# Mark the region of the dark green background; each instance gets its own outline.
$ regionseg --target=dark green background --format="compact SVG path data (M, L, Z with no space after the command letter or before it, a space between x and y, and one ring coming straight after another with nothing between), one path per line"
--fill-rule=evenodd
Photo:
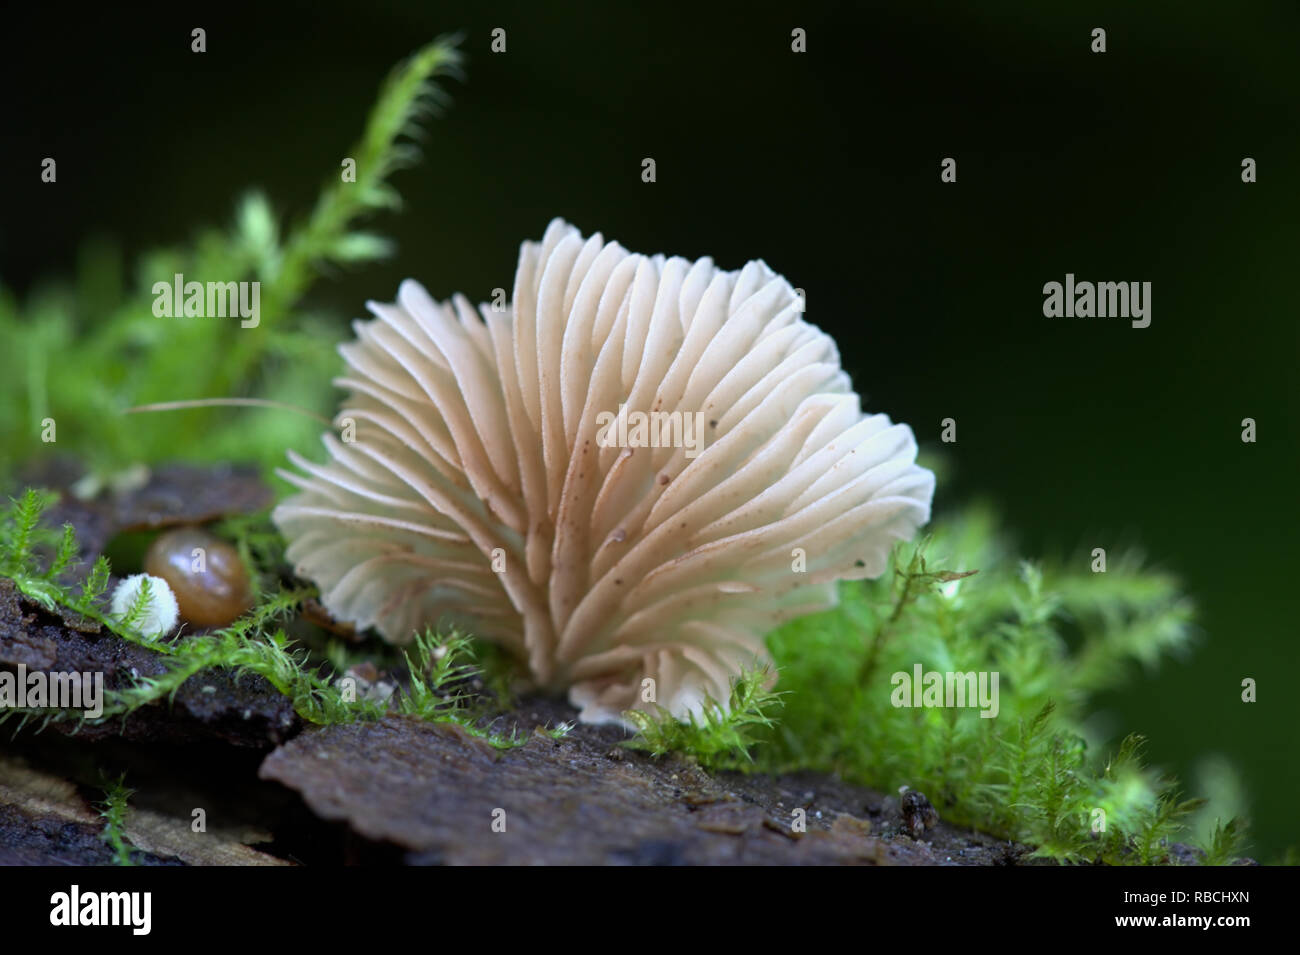
M759 256L808 292L809 318L835 335L867 405L912 424L922 442L936 442L942 417L958 419L952 478L938 488L939 511L979 495L993 498L1030 555L1139 542L1155 562L1180 574L1202 609L1198 650L1108 699L1115 728L1146 733L1154 762L1189 779L1197 756L1220 752L1240 768L1252 797L1255 854L1269 860L1297 840L1293 809L1300 792L1295 594L1297 174L1300 15L1294 2L1234 5L981 3L934 6L903 1L877 5L604 4L319 3L201 12L11 10L4 15L0 276L22 291L39 275L72 269L78 244L96 232L123 237L129 251L186 239L197 221L224 222L245 185L264 186L283 213L302 214L357 136L380 81L393 62L440 33L464 30L467 82L450 84L455 105L429 130L424 164L398 177L407 211L376 224L401 242L394 261L321 283L312 299L361 316L365 298L391 298L401 277L416 276L438 297L459 289L479 301L512 282L517 246L557 215L639 251L711 256L727 268ZM1069 272L1082 279L1152 281L1153 325L1142 331L1116 320L1043 318L1041 285ZM39 158L58 157L58 188L38 184ZM958 158L958 184L939 183L939 160ZM191 27L208 29L208 53L189 53ZM489 54L489 30L507 29L508 53ZM1240 703L1242 677L1259 680L1259 703ZM1108 53L1089 53L1092 27L1108 29ZM1242 157L1258 160L1259 183L1240 182ZM790 53L790 30L808 30L808 53ZM1258 444L1240 442L1240 420L1258 420ZM658 183L640 182L640 160L657 159Z

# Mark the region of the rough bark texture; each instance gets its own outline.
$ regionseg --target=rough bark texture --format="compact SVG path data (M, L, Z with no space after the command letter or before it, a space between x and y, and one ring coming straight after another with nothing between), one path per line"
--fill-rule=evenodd
M654 760L618 746L617 732L580 728L560 741L538 732L522 747L500 751L454 726L391 716L380 722L308 730L271 753L259 774L297 790L316 815L344 822L369 840L399 845L411 863L492 864L1004 864L1016 861L1023 849L938 823L918 840L904 834L908 826L897 801L814 774L780 777L728 773L713 775L677 758ZM801 810L807 831L795 831L796 810Z

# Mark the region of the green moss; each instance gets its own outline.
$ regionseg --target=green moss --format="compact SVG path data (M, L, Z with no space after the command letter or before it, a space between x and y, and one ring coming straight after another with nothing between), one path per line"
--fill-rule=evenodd
M104 786L105 798L98 806L99 813L105 824L101 837L113 851L115 866L135 866L132 854L135 850L127 838L125 831L126 816L128 811L128 802L133 792L124 786L124 776L108 782Z
M1135 663L1150 665L1187 647L1193 608L1171 576L1142 566L1136 555L1120 555L1104 573L1092 573L1088 562L1041 564L1014 560L988 510L977 509L939 524L932 539L896 548L887 574L877 581L843 585L838 609L797 620L772 634L769 641L788 698L780 725L763 733L754 753L761 769L817 768L890 792L904 785L924 791L947 819L1031 844L1037 855L1065 862L1170 863L1169 843L1190 836L1184 823L1202 803L1177 799L1172 783L1142 764L1140 737L1124 738L1110 753L1089 725L1095 693L1122 685ZM999 674L997 716L986 719L978 707L899 707L893 674L912 674L918 663L925 671Z
M88 481L96 487L138 463L177 458L188 460L256 460L268 466L283 463L285 448L313 445L321 425L309 418L277 411L201 408L170 413L185 416L183 429L159 415L125 415L128 409L149 404L213 399L273 402L308 409L330 408L338 338L349 316L304 310L303 299L321 272L360 265L390 254L389 242L358 227L367 216L401 206L390 178L419 157L413 139L421 121L444 100L435 80L458 71L460 59L453 40L437 40L397 67L385 82L360 139L346 155L356 161L356 181L343 181L340 168L320 170L327 178L309 215L284 230L268 199L256 191L240 198L229 226L200 229L189 244L149 251L130 269L113 246L98 241L84 247L75 277L38 285L22 303L0 285L0 379L7 392L0 404L0 473L11 474L17 465L61 445L76 448L92 471ZM157 318L153 312L155 282L171 282L178 272L191 282L260 282L259 326L245 330L232 318ZM248 414L259 415L255 429L248 426Z
M706 698L701 714L692 714L684 721L677 720L663 707L656 706L654 710L629 710L624 714L636 727L637 735L625 742L624 746L645 751L657 757L674 751L688 755L710 769L728 769L741 768L754 761L750 751L758 731L776 726L772 713L780 704L781 695L768 688L772 674L768 669L744 673L732 683L728 706L724 707L711 698Z
M391 711L433 721L455 723L500 749L520 745L526 738L514 730L506 735L481 727L487 714L485 702L464 692L464 685L479 675L469 638L457 632L445 636L426 631L402 657L409 675L405 686L398 688L391 702L350 692L337 682L351 663L339 646L320 656L293 642L279 624L297 611L316 591L310 587L280 589L264 594L256 607L228 627L207 634L152 640L134 632L131 624L143 601L139 600L121 621L104 614L101 599L109 574L108 562L101 557L80 589L67 587L55 579L55 569L64 570L77 550L70 526L56 534L40 524L40 515L50 496L30 489L0 517L0 575L12 579L21 591L50 610L67 609L96 621L122 639L155 651L166 670L155 676L137 676L130 685L106 690L102 714L95 722L124 717L143 706L169 701L185 681L206 670L223 669L262 677L289 699L301 718L320 725L378 719ZM86 719L84 712L47 709L34 711L12 708L0 714L0 722L18 717L21 726L35 718L43 722ZM244 534L241 549L253 552L248 538L267 533L263 525L250 521L231 525ZM41 546L57 540L57 556L42 569ZM271 567L257 565L258 576L270 576Z
M1175 784L1142 763L1142 737L1129 735L1110 750L1089 726L1096 693L1122 685L1135 663L1150 667L1187 646L1193 608L1171 576L1143 566L1137 554L1118 555L1105 573L1091 573L1089 561L1043 564L1015 560L987 509L976 508L938 525L930 539L896 548L886 574L877 581L841 585L838 608L791 622L768 637L784 700L779 722L771 717L752 677L738 683L730 714L711 707L704 719L678 723L663 714L629 713L641 732L632 745L658 755L674 750L711 767L752 768L773 772L815 768L889 792L904 786L923 791L948 820L1028 843L1038 856L1064 862L1169 864L1175 839L1201 846L1205 862L1218 865L1242 854L1245 822L1217 822L1241 804L1239 793L1215 806L1178 797ZM999 674L997 716L983 717L979 706L904 706L900 686L919 664L923 672ZM1220 782L1230 774L1219 760L1215 773Z

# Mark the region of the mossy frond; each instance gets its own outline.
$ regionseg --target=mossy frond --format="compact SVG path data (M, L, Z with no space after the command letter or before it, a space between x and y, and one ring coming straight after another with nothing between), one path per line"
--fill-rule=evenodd
M470 638L457 631L442 635L426 630L416 635L413 650L403 651L409 673L408 684L399 701L399 711L411 715L423 716L428 713L437 713L462 704L466 698L460 686L479 671L473 661L474 652Z
M397 693L391 707L388 701L343 693L336 681L341 672L324 660L313 660L307 649L295 646L279 624L317 592L311 587L281 589L263 596L256 607L227 627L214 632L177 639L150 639L135 633L132 625L143 602L138 599L121 621L106 617L98 603L109 574L108 561L100 557L80 590L65 587L40 568L34 545L49 534L38 521L49 496L30 490L0 517L0 575L12 578L23 593L36 597L48 608L66 608L94 620L124 640L156 652L164 668L161 674L136 676L129 685L106 689L102 714L94 722L123 717L143 706L170 701L186 680L206 670L221 669L261 676L292 702L295 711L309 723L332 724L379 718L392 711L434 721L453 722L501 749L522 744L526 739L515 731L505 735L480 727L482 712L470 705L458 686L477 675L470 638L456 631L446 636L423 632L405 658L410 671L410 685ZM20 729L34 718L48 722L87 719L83 712L48 710L33 713L10 707L0 714L0 722L17 718ZM332 658L343 663L347 655L336 648Z
M1203 854L1203 864L1209 866L1229 865L1245 855L1247 845L1245 821L1238 817L1234 817L1224 823L1217 819L1209 841L1201 847Z
M438 82L460 71L455 37L425 45L390 73L348 158L355 161L355 181L338 167L320 170L327 178L310 212L284 230L270 200L255 191L238 198L230 225L202 228L188 244L151 250L130 267L116 248L100 241L86 244L73 278L38 284L23 303L0 286L0 390L1 475L49 448L48 439L81 448L94 475L105 477L133 464L161 460L256 460L269 467L282 462L285 447L309 447L320 429L308 418L275 412L240 412L202 407L184 412L186 428L153 416L124 415L128 408L186 400L257 398L308 409L330 408L334 401L331 380L338 367L335 345L348 316L304 311L300 303L322 272L371 262L391 252L389 241L359 225L365 218L400 205L392 175L416 161L420 121L445 101ZM169 289L177 274L186 282L259 283L257 328L241 329L242 316L160 316L154 312L160 285ZM256 429L246 426L249 413L260 415Z
M1089 704L1095 692L1120 685L1136 664L1148 666L1188 644L1192 609L1171 576L1145 569L1133 555L1116 555L1107 573L1092 573L1087 564L1015 562L989 511L977 509L939 524L932 539L896 548L888 574L876 581L841 585L839 608L788 623L768 639L788 697L780 725L763 729L754 750L758 768L772 771L808 768L837 772L851 780L891 792L903 784L924 791L947 819L1029 843L1040 856L1067 862L1102 861L1111 863L1169 861L1168 844L1185 835L1187 817L1197 804L1176 798L1169 782L1142 766L1140 737L1125 739L1110 759L1088 729ZM986 718L977 707L898 706L891 694L891 674L910 674L916 666L942 673L999 674L998 711Z
M761 668L743 674L732 682L728 706L722 706L714 699L706 696L700 714L692 713L684 720L679 720L658 704L653 710L628 710L624 715L636 727L637 735L624 743L627 747L645 751L656 757L679 751L711 769L735 768L753 762L750 751L757 729L775 726L772 711L780 705L782 694L769 689L772 679L771 669Z
M276 306L293 301L308 287L311 271L327 263L354 264L385 257L392 250L388 240L370 233L350 231L350 225L371 212L400 209L400 196L388 181L395 172L413 165L420 155L412 140L420 135L419 118L434 115L445 98L435 79L460 73L461 58L456 48L457 38L441 38L423 48L395 68L384 83L361 138L347 155L355 162L355 181L346 181L338 172L333 173L323 188L310 216L292 232L282 249L276 246L274 220L263 199L248 200L240 221L251 223L242 230L247 240L266 249L260 260L274 266L272 303Z
M0 513L0 575L13 579L24 594L51 610L59 604L63 589L56 579L73 565L77 551L74 529L66 523L58 533L43 525L40 519L43 512L55 499L55 494L29 487L18 499L10 498L10 506ZM96 598L106 587L108 575L106 567L102 569L96 566L86 581L86 587L97 588ZM43 559L40 549L53 550L52 559Z
M132 856L134 850L126 836L125 827L129 799L134 793L124 785L124 776L120 776L115 780L107 782L104 789L105 798L98 806L99 814L105 823L101 837L113 851L115 866L135 866Z

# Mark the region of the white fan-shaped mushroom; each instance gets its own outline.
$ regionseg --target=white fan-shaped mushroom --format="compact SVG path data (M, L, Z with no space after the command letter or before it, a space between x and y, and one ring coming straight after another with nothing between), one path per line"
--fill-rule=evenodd
M541 687L566 690L586 721L618 721L650 696L678 717L700 709L707 697L725 704L733 677L767 661L763 636L782 621L835 604L835 581L879 576L893 541L909 538L928 519L934 476L915 464L916 446L910 428L862 412L831 338L802 320L795 290L760 261L728 273L705 260L639 256L555 219L539 244L523 243L510 309L473 308L461 297L439 304L415 281L402 282L396 304L368 304L376 319L354 324L358 340L340 347L350 371L336 382L351 393L336 420L348 441L325 435L329 462L317 465L290 454L299 472L280 472L301 490L274 511L298 573L319 584L322 602L334 615L402 644L423 626L456 621L515 653Z

